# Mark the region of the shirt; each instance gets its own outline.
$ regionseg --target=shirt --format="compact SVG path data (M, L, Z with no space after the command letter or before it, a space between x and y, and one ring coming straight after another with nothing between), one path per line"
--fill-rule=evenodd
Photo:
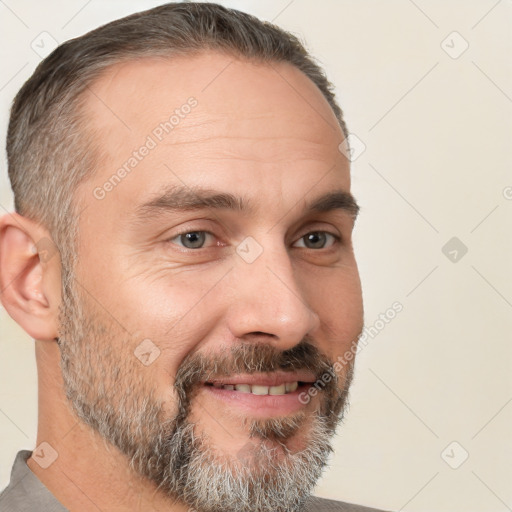
M20 450L17 455L13 465L10 482L0 495L0 512L69 512L53 495L30 469L26 462L33 452L26 450ZM311 496L308 500L304 512L384 512L379 510L348 503L324 499Z

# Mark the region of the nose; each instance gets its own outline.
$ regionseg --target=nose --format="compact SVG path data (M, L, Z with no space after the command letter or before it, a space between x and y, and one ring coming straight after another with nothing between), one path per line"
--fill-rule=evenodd
M228 327L235 338L249 341L253 340L269 343L282 350L290 349L302 341L305 335L314 333L320 324L320 319L308 303L306 295L297 280L289 256L284 249L278 253L269 254L266 250L257 260L250 264L240 261L232 274L233 284L233 292L227 314Z

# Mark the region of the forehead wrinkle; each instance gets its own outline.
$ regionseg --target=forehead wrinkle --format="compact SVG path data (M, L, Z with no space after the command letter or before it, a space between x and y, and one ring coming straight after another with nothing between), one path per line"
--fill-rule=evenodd
M189 163L193 161L200 162L230 161L235 160L273 165L285 162L294 162L295 166L308 164L317 165L326 165L332 155L325 146L314 144L309 144L305 141L300 145L292 143L274 143L272 138L268 139L273 141L266 144L263 138L256 140L251 137L244 138L236 137L210 137L196 141L190 141L169 143L170 150L178 152L182 149L188 151L187 158Z

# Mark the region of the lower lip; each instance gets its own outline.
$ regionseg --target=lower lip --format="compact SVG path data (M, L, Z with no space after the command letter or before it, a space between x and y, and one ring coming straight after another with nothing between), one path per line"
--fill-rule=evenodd
M282 395L257 395L250 393L245 393L233 390L228 390L205 385L204 389L214 397L225 402L231 406L235 406L248 414L261 417L280 416L297 412L306 407L307 403L303 403L308 399L307 392L311 385L309 384L302 384L295 391ZM299 398L302 394L302 403Z

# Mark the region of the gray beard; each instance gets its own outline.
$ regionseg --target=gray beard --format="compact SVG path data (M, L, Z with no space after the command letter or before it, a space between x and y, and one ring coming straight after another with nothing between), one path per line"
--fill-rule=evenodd
M114 333L127 337L116 324L106 325L99 320L106 315L90 310L84 314L84 302L70 283L68 293L63 295L60 324L61 365L66 395L77 417L119 449L127 458L131 468L157 485L160 492L169 497L169 502L182 502L197 512L301 512L332 452L331 439L345 412L354 364L348 365L344 387L339 388L336 376L331 386L323 391L326 397L318 411L308 415L302 412L292 417L245 421L250 439L235 457L221 454L205 433L199 433L189 418L195 382L204 375L212 360L202 359L176 376L175 386L178 392L178 413L172 418L164 418L164 404L144 379L137 379L142 367L136 358L117 353L113 348ZM237 370L242 363L245 371L258 371L261 367L254 346L244 354L236 353ZM289 451L285 442L302 429L307 428L306 448L296 453ZM123 346L133 347L133 340L127 339Z

